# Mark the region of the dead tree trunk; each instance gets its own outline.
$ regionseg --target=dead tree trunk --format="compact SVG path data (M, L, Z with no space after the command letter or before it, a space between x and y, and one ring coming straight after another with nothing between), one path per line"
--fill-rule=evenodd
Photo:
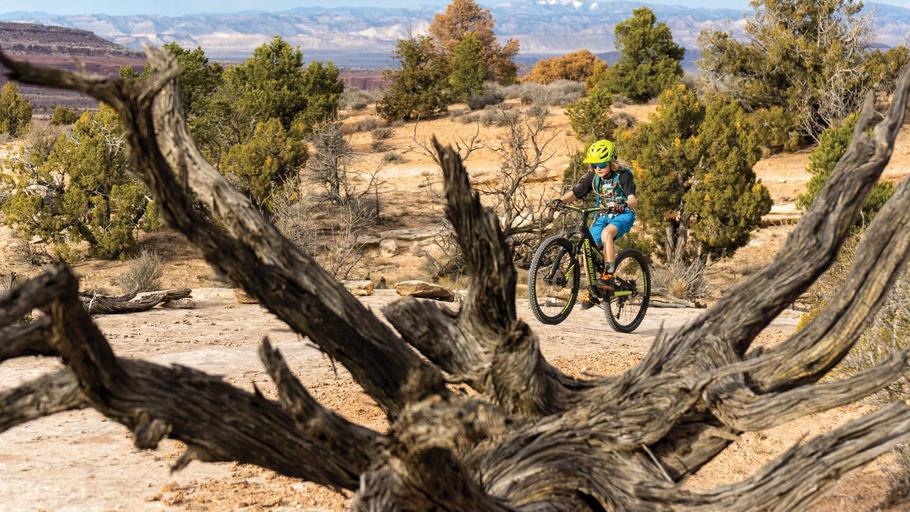
M176 86L177 64L170 54L151 50L152 77L139 83L30 66L0 54L11 78L27 83L78 90L109 104L121 114L135 167L156 197L168 222L202 250L204 257L294 329L344 365L387 414L392 426L382 434L351 423L317 403L265 339L259 355L279 390L279 401L244 392L200 371L117 358L80 303L74 275L62 264L0 297L0 326L8 326L35 307L47 313L30 326L12 326L0 331L0 359L36 354L62 358L67 368L0 394L0 430L63 410L90 406L131 429L140 448L153 448L164 436L181 440L190 448L175 466L192 461L242 461L329 486L356 491L355 510L592 511L798 510L815 500L842 475L910 438L910 409L900 402L801 444L742 482L701 493L684 490L679 482L713 458L742 432L765 429L792 419L855 401L902 377L908 356L900 352L873 369L842 382L817 383L845 354L883 300L910 252L910 184L905 183L871 224L845 287L808 327L777 347L756 354L746 353L757 334L831 264L868 193L889 160L910 91L910 68L904 71L886 117L877 120L868 100L849 149L818 198L772 264L742 282L714 307L673 335L660 335L639 365L616 377L590 381L568 378L544 360L532 330L515 315L515 270L496 215L482 208L456 151L435 145L446 182L447 216L455 229L472 278L469 296L459 311L411 298L390 305L385 312L395 330L380 321L305 254L285 239L203 159L189 136L180 111ZM445 380L465 381L479 393L469 398L449 392Z

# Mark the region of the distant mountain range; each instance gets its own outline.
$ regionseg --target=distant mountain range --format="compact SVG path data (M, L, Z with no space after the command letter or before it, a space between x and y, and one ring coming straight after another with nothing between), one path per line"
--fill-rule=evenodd
M433 16L442 9L435 6L409 9L354 7L302 7L280 12L249 11L230 14L204 14L174 17L142 15L130 16L113 16L98 14L64 16L32 12L15 12L0 14L0 20L25 22L83 29L131 49L139 49L144 42L156 45L174 41L186 47L202 46L211 57L224 60L243 59L257 46L278 35L301 47L308 58L330 59L345 67L380 67L387 65L390 52L397 39L425 32ZM629 17L633 9L643 5L637 2L578 0L514 0L507 3L489 3L497 25L497 33L502 37L520 39L522 53L528 55L556 54L586 47L597 54L614 51L613 26L618 22ZM697 37L702 30L712 28L729 31L737 37L743 37L744 17L749 11L728 9L695 8L650 4L659 19L668 23L678 43L689 49L697 48ZM884 47L906 43L910 29L910 9L871 3L865 9L872 15L876 43Z

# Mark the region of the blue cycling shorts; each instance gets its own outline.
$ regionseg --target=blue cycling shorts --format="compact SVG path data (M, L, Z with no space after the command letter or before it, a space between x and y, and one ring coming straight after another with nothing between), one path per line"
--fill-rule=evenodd
M590 232L598 246L602 245L601 235L606 226L611 224L616 226L618 232L614 239L615 240L619 239L631 230L635 220L635 215L633 211L629 210L621 214L615 215L603 215L596 219L590 227Z

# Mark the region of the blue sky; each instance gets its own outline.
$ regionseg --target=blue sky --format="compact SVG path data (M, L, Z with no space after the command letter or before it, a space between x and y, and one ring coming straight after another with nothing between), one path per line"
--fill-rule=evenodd
M203 12L234 12L244 10L260 10L273 11L308 5L326 6L337 5L364 5L394 7L406 7L420 5L446 5L446 0L344 0L336 1L314 0L194 0L148 0L140 2L117 0L0 0L0 13L15 11L41 11L53 14L102 14L119 15L138 14L179 15ZM645 3L655 3L705 7L748 8L748 0L649 0ZM877 0L881 3L910 7L910 0ZM508 0L480 0L481 4L489 4Z

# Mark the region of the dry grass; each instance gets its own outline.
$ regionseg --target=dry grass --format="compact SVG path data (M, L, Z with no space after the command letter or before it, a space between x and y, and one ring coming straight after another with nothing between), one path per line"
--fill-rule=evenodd
M123 293L139 293L159 290L162 288L161 283L161 279L163 275L163 264L162 260L155 252L143 251L138 257L130 261L127 270L119 279L119 285Z
M707 295L709 288L706 280L705 269L705 264L697 260L690 263L672 261L653 268L652 281L655 293L669 297L692 301L700 300Z

